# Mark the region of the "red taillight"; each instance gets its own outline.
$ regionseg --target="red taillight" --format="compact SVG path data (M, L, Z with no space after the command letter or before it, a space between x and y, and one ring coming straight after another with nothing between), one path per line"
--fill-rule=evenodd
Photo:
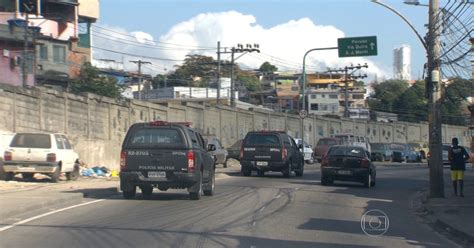
M194 152L192 151L188 151L187 155L188 163L188 172L194 172L195 168L195 159Z
M363 167L368 168L370 165L370 161L367 159L363 159L361 162L361 167Z
M244 151L243 147L241 147L240 152L239 160L242 160L243 159Z
M286 160L287 154L287 150L288 149L284 148L282 150L282 160Z
M126 170L126 160L127 152L125 151L121 151L120 158L120 169L122 170Z
M323 156L321 163L322 168L324 166L328 166L329 164L329 158L327 156Z
M12 159L12 153L8 151L5 151L4 154L4 161L11 161Z
M56 162L56 154L54 153L50 153L48 154L47 155L47 159L46 157L47 162Z

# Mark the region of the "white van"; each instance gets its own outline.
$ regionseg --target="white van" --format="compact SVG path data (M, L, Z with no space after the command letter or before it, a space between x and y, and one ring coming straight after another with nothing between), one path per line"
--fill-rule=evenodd
M331 135L331 137L336 138L340 140L342 145L359 146L364 148L371 153L371 149L369 140L367 137L354 135L355 134L343 133L338 133L340 134L335 134Z

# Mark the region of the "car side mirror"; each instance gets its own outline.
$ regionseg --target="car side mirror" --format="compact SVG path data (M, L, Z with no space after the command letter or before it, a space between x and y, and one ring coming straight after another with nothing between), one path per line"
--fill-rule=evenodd
M210 151L215 151L216 150L216 146L213 144L208 144L207 148L209 152Z

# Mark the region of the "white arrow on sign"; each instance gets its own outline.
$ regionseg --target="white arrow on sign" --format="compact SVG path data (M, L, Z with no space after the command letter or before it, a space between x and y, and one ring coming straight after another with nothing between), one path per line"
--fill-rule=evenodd
M373 42L369 44L371 48L371 50L375 50L374 49L375 44Z

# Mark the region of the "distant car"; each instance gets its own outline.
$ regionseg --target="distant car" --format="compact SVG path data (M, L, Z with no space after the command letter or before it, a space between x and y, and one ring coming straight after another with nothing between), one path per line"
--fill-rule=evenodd
M210 144L214 145L216 150L215 150L211 152L214 157L215 163L218 164L222 164L226 169L227 165L227 160L228 152L222 145L220 141L217 137L209 136L207 136L203 138L205 138L207 142L207 144Z
M281 172L286 177L290 177L293 170L298 177L303 176L304 170L304 158L299 149L303 147L297 145L293 138L284 132L280 131L256 131L247 133L247 134L243 142L240 161L241 165L241 171L244 176L250 176L252 171L257 171L259 176L263 176L266 171L274 171Z
M390 143L390 148L392 151L392 161L395 162L421 162L421 154L415 151L413 147L412 148L409 144L401 143L392 143L391 145Z
M409 145L413 147L415 150L416 151L420 153L422 159L427 159L427 155L429 152L429 148L427 144L428 143L418 142L410 142Z
M332 184L335 180L346 181L355 181L363 183L365 187L371 187L376 185L376 169L370 158L370 153L365 148L358 146L352 146L338 145L336 146L332 146L322 160L321 165L321 185L327 185Z
M336 138L330 138L328 137L324 138L320 138L314 150L314 158L318 160L318 162L321 162L322 157L326 154L330 147L336 145L340 145L341 143L340 139Z
M3 154L10 144L12 138L14 134L12 133L0 133L0 180L4 180L7 179L6 176L7 175L3 170Z
M3 173L2 177L6 180L11 180L16 173L21 173L24 179L32 179L35 173L41 173L50 176L52 182L58 182L61 173L64 172L68 180L76 180L79 176L79 156L73 149L71 144L68 139L64 134L35 133L15 133L9 146L4 153L4 161L3 168L0 172Z
M371 143L371 149L372 147L371 156L371 160L374 161L391 161L392 159L392 151L390 148L390 144L386 143Z
M314 162L313 154L314 154L313 150L311 145L309 145L305 140L304 150L304 160L309 164L313 164ZM295 139L295 142L299 145L301 146L302 145L301 142L303 140L299 139Z
M227 148L228 154L227 159L233 158L231 159L239 160L239 158L241 150L242 142L243 140L241 139L237 141L233 144L233 145Z

